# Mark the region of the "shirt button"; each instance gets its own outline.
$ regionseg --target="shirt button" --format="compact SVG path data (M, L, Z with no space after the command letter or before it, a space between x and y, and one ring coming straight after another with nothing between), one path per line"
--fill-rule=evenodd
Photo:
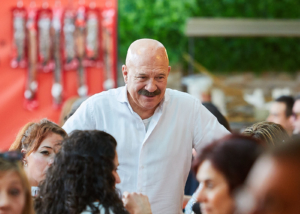
M144 166L141 166L142 169L144 169Z

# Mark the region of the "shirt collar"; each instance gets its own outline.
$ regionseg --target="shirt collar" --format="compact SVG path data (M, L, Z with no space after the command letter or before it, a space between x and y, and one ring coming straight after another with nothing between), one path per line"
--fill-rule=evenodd
M121 87L121 90L119 94L118 95L117 100L122 103L129 103L127 95L127 83L125 86Z

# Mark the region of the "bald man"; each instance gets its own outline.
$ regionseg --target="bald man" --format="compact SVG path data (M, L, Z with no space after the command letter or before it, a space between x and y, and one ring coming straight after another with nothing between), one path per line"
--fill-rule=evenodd
M122 191L136 192L148 195L153 214L163 213L170 214L181 213L184 187L191 164L192 154L192 148L199 149L208 143L229 133L206 108L202 106L199 100L185 93L169 89L166 89L168 76L171 69L166 50L160 42L150 39L141 39L132 43L128 50L125 64L122 68L123 75L126 86L97 94L85 101L71 118L62 127L69 133L75 129L88 130L98 129L107 132L116 138L118 144L117 151L120 165L118 171L122 182L116 186Z

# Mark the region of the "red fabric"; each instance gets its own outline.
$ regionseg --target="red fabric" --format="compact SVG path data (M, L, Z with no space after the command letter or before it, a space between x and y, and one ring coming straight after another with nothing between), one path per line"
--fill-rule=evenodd
M11 45L12 23L10 9L16 6L16 1L1 1L0 6L0 103L0 150L7 150L15 138L19 130L28 122L34 120L38 120L42 118L47 118L57 123L58 121L60 113L60 109L55 110L52 106L51 87L52 87L53 79L52 73L38 73L38 87L37 98L39 105L37 109L31 112L23 108L24 96L23 97L27 71L26 69L14 69L10 68ZM103 91L103 68L87 68L87 80L89 88L89 95ZM70 97L77 95L77 78L76 71L67 71L63 73L64 83L64 100ZM30 0L23 1L25 6L29 6ZM66 5L70 0L62 0L62 5ZM48 1L51 8L55 1ZM113 1L112 6L116 8L116 1ZM36 1L39 8L42 1ZM95 1L98 3L104 4L103 1Z

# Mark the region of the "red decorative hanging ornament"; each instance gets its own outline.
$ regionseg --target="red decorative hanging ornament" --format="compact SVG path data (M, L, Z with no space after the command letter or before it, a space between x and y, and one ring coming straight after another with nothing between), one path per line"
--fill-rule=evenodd
M97 2L94 1L90 2L90 3L86 13L86 43L85 41L86 47L85 45L86 56L84 61L84 65L87 67L98 67L98 68L102 66L102 58L101 43L100 44L101 38L101 32L100 9L96 7L96 3Z
M37 12L35 1L31 1L30 6L29 6L27 11L28 17L26 24L27 39L28 47L27 51L28 53L28 68L26 85L24 95L25 100L24 101L24 106L26 109L31 111L38 107L38 103L37 99L36 94L38 88L37 77L36 79L37 71L37 28L36 24Z
M85 48L86 28L86 8L84 4L84 1L79 1L79 5L76 12L75 27L75 40L76 54L79 64L77 69L78 79L78 87L77 91L79 96L83 97L87 96L88 92L88 87L86 81L86 70L84 66L85 52Z
M114 20L116 15L116 11L111 7L111 2L107 0L106 4L107 3L102 11L102 26L103 54L104 64L105 76L105 80L103 84L104 89L107 90L116 87L116 84L114 76L114 55L114 51L115 47L113 35L115 31Z
M16 67L24 68L27 66L26 49L26 24L27 12L23 5L23 1L18 1L16 7L12 8L11 13L12 11L12 54L11 63L10 63L12 68L18 68Z
M42 8L38 10L37 16L38 38L38 66L39 70L45 72L49 72L53 70L54 68L54 64L52 58L52 41L50 32L51 30L52 10L48 7L48 2L44 1L42 5Z
M63 73L61 55L62 57L62 50L61 46L62 42L62 30L63 8L61 5L61 1L57 0L53 8L52 12L53 16L52 15L51 31L51 35L53 42L53 58L54 62L53 83L51 93L53 100L53 107L56 109L60 108L62 104L63 98Z
M63 20L63 57L64 69L67 70L75 70L78 66L78 61L76 57L75 42L75 26L76 10L74 9L72 4L69 4L67 8L65 10Z

